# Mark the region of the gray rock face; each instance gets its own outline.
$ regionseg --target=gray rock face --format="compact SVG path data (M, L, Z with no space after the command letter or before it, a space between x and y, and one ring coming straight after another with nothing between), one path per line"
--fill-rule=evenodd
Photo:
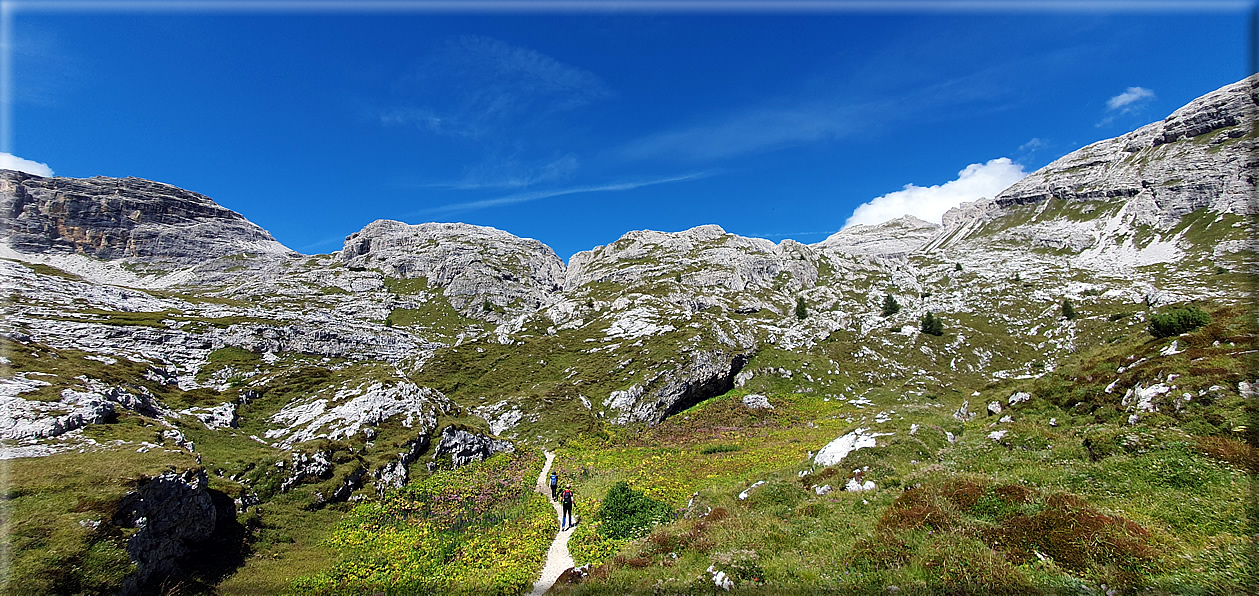
M741 371L748 359L748 354L712 350L690 354L687 361L672 371L662 372L643 385L636 385L625 391L613 391L602 404L620 412L614 423L642 422L656 424L671 416L707 399L724 393L734 387L735 376Z
M430 223L411 225L395 221L377 220L347 238L339 259L350 267L379 268L389 277L410 279L425 278L430 288L441 288L452 306L466 316L494 320L505 318L496 313L500 310L512 315L534 311L547 304L564 283L564 264L549 247L536 240L523 238L492 228L458 223ZM484 308L487 301L492 309Z
M496 453L503 452L511 453L515 451L515 447L511 442L492 438L450 426L442 430L440 439L434 451L434 460L438 459L448 455L454 469L476 461L483 461Z
M141 387L133 392L121 387L110 387L96 381L84 381L83 391L64 389L58 401L44 402L22 399L20 393L37 387L37 382L20 377L0 381L0 440L27 440L55 437L89 425L107 422L121 409L130 410L151 417L160 418L173 416L173 412L158 402L146 388Z
M218 510L208 488L208 477L203 469L185 471L181 474L167 472L150 480L124 498L114 519L115 524L125 528L139 528L127 542L127 551L138 567L137 572L124 582L121 594L143 594L172 576L178 575L181 560L187 557L195 544L211 537L224 512Z
M1124 135L1094 143L1059 159L1010 186L994 198L963 205L945 214L943 222L950 232L976 218L991 219L1004 213L1005 207L1042 203L1052 198L1076 201L1117 199L1127 201L1135 222L1165 229L1175 224L1182 216L1202 208L1217 212L1245 215L1254 212L1255 174L1259 161L1253 127L1259 112L1259 74L1199 97L1164 119Z
M815 246L822 248L828 248L840 253L848 254L881 255L889 256L907 254L922 246L941 229L940 225L931 223L909 215L875 225L854 225L846 227Z
M782 281L787 290L795 291L812 286L817 282L816 257L808 246L789 240L776 245L772 241L728 234L718 225L706 225L679 232L633 231L611 244L575 254L570 259L564 290L571 291L594 282L632 285L645 280L680 275L685 286L740 292L748 289L772 287L782 274L787 274Z
M279 490L285 492L306 480L327 478L331 475L335 467L334 463L330 460L326 451L317 451L311 454L297 453L291 453L291 465L287 471L287 476L282 480Z
M0 230L12 250L21 253L76 253L107 260L127 257L190 264L213 258L243 253L292 253L260 227L202 195L169 185L136 178L46 178L9 170L0 170Z
M304 442L322 438L335 440L348 438L357 434L374 434L374 428L391 419L403 427L429 431L436 427L437 405L445 403L445 398L440 392L408 382L373 382L354 387L341 388L333 394L319 393L291 402L267 420L276 426L265 433L265 437L286 448Z
M416 461L419 457L430 446L430 437L426 434L421 434L414 439L403 444L405 451L398 453L398 459L383 465L373 472L374 484L379 495L390 489L402 488L409 480L408 466Z

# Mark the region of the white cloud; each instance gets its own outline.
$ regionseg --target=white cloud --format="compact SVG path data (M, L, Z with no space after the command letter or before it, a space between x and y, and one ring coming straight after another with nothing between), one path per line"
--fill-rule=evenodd
M1141 87L1129 87L1122 93L1110 98L1107 102L1107 109L1112 111L1117 110L1126 113L1137 107L1137 104L1153 99L1155 95L1153 91L1149 89Z
M16 170L39 176L48 177L53 176L53 170L46 164L25 159L8 153L0 152L0 169Z
M992 197L1027 175L1022 166L1003 156L981 164L972 164L960 171L957 179L938 185L923 187L908 184L901 190L877 197L857 207L844 226L860 224L871 225L881 223L907 214L931 222L939 223L943 214L949 209L967 201L973 201L983 197Z
M1117 117L1124 115L1138 114L1156 96L1152 90L1141 87L1128 87L1124 92L1112 97L1107 100L1106 114L1094 127L1101 128L1110 126L1116 122Z
M1133 104L1155 97L1155 94L1149 89L1141 87L1129 87L1122 93L1110 98L1107 102L1107 108L1113 110L1127 108Z

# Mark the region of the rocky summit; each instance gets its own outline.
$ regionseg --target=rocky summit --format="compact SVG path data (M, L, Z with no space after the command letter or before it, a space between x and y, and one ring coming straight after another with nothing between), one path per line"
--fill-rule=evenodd
M876 225L851 226L814 245L741 237L712 224L674 233L636 231L563 261L542 242L470 224L377 221L348 236L337 254L299 255L247 220L200 194L137 178L68 179L0 171L0 280L7 299L0 329L0 456L5 462L11 584L52 593L185 591L354 593L468 590L525 591L541 568L555 517L532 487L544 457L578 490L580 520L568 546L578 566L552 592L689 592L756 587L779 591L1178 593L1234 593L1255 584L1240 562L1253 530L1244 513L1255 451L1252 292L1259 76L1199 97L1161 121L1068 154L996 195L957 206L937 224L907 216ZM632 503L654 513L617 516Z

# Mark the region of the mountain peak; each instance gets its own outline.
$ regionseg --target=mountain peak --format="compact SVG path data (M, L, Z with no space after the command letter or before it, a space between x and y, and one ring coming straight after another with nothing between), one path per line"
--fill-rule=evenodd
M843 253L852 254L883 255L905 254L918 248L936 233L942 226L921 219L909 214L877 224L856 224L847 226L816 245Z
M288 254L294 252L278 242L265 230L203 195L167 184L138 178L95 177L86 179L38 176L11 170L0 170L0 225L7 239L8 248L19 253L79 254L106 260L125 258L191 264L218 257L244 253Z

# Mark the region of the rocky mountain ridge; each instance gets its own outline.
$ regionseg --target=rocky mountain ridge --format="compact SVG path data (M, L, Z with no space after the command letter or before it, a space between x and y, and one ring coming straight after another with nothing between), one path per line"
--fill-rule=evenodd
M289 254L293 252L279 243L267 232L237 213L222 207L206 196L169 185L136 178L47 178L9 170L0 170L0 230L5 236L7 248L18 253L78 254L106 260L125 258L188 264L239 253Z
M853 423L878 424L894 419L896 403L927 402L1011 380L1039 378L1085 347L1140 331L1153 308L1198 300L1232 304L1247 297L1257 257L1251 230L1254 156L1254 121L1255 76L1197 100L1165 121L1067 155L999 195L949 212L942 227L906 216L877 226L852 226L815 245L739 237L712 224L674 233L636 231L563 262L543 243L479 225L376 221L349 237L340 253L306 256L287 250L258 227L198 194L140 180L39 178L9 171L0 176L0 210L7 239L0 253L0 286L8 298L1 328L0 459L134 452L203 465L215 482L231 487L240 513L267 501L295 502L310 512L398 487L430 469L459 465L525 444L553 444L577 433L657 426L730 389L815 396L854 409ZM943 338L920 333L919 319L930 312L946 321ZM1115 374L1111 390L1136 394L1149 388ZM1155 413L1128 399L1121 407L1138 419ZM1085 314L1064 320L1064 299ZM900 306L886 313L887 296Z

